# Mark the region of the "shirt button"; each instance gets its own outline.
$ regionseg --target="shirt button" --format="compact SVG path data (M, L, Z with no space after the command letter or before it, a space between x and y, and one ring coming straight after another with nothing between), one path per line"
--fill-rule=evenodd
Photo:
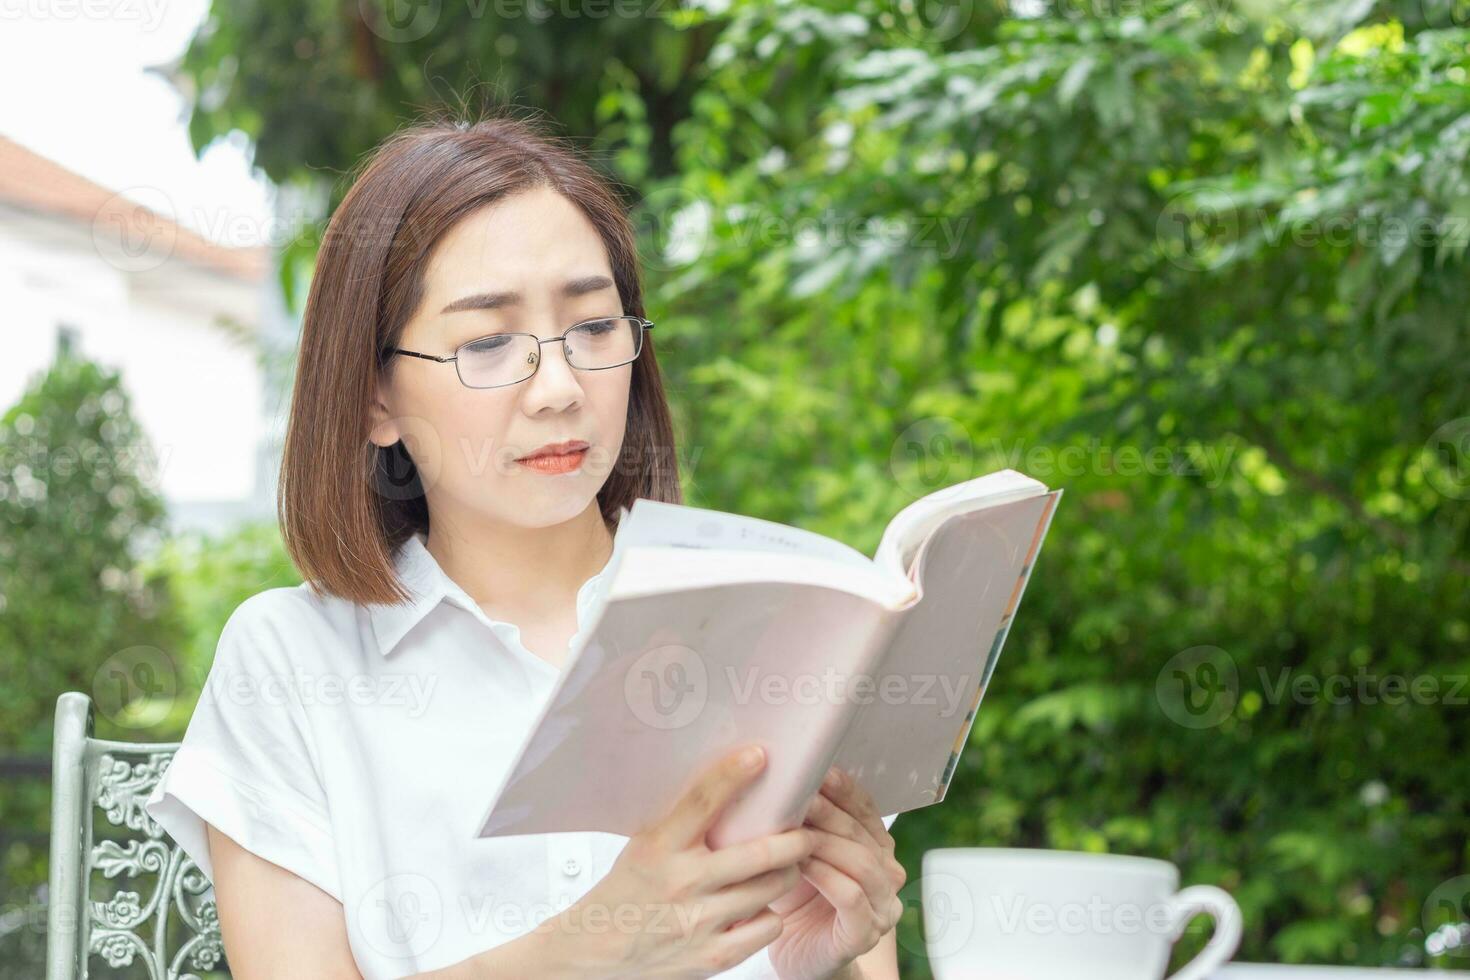
M577 859L573 858L568 858L565 862L563 868L565 874L569 876L575 876L580 872L581 866Z

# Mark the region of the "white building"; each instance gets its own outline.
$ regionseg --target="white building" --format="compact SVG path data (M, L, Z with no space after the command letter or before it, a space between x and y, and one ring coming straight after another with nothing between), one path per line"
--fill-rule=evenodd
M133 188L125 198L7 139L0 138L0 414L16 402L33 377L50 365L60 344L120 372L135 417L151 442L158 491L167 503L174 528L222 529L241 519L273 516L280 399L269 391L261 340L280 331L285 318L267 248L224 248L174 222L164 189Z

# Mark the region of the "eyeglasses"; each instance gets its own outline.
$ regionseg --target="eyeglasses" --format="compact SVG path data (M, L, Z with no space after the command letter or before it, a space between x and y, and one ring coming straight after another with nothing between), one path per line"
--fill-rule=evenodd
M457 348L453 356L444 357L398 348L389 349L388 354L404 354L443 363L454 362L460 381L469 388L492 388L516 384L531 378L539 368L541 344L562 341L568 365L579 370L605 370L633 362L641 352L644 332L655 327L651 321L634 315L586 320L569 327L564 335L543 340L530 333L513 332L496 334L469 341Z

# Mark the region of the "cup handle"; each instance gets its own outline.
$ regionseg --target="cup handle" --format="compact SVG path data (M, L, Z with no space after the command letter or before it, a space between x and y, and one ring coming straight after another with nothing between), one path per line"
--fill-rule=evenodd
M1238 905L1229 893L1213 885L1194 885L1181 890L1169 900L1169 910L1173 923L1172 940L1177 942L1192 919L1202 913L1211 915L1216 922L1214 934L1203 950L1168 980L1207 980L1235 954L1242 937L1242 915Z

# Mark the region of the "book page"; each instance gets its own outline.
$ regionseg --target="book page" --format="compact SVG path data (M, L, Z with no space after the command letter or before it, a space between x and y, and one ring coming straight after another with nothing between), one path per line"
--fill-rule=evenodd
M799 826L808 800L816 790L853 715L854 703L834 692L831 679L870 670L899 615L861 598L830 587L787 583L742 583L660 595L618 597L616 579L583 644L574 652L502 784L496 791L476 836L596 830L630 836L667 814L693 775L739 743L758 742L768 750L767 768L740 800L731 805L709 836L714 847ZM628 555L658 550L630 548Z
M954 515L1046 493L1045 485L1013 469L1005 469L949 486L922 497L900 510L888 524L874 556L874 563L904 575L910 574L917 551L940 524Z
M743 584L811 586L839 589L889 608L906 608L918 600L918 591L910 579L881 574L871 562L835 565L832 561L802 553L779 553L697 549L660 545L624 545L621 541L615 545L617 566L609 574L609 594L611 598L633 598L649 595L667 595L713 587Z
M878 669L874 696L861 706L834 760L872 793L879 811L886 814L919 808L942 800L1047 530L1060 490L947 519L920 548L914 571L922 596L900 621Z
M871 567L872 560L848 545L817 533L754 517L639 498L634 503L624 526L620 523L618 539L627 536L626 545L652 545L797 554Z

